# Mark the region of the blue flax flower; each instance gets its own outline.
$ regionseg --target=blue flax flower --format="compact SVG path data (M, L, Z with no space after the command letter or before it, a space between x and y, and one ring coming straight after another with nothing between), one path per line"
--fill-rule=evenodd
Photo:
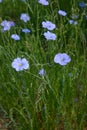
M49 3L47 0L38 0L38 4L39 3L46 6L50 4Z
M20 71L25 70L29 68L29 64L27 60L25 58L21 58L17 57L19 58L14 59L12 63L12 69L13 67L16 71Z
M28 28L24 28L23 30L22 28L22 32L26 33L30 33L31 32Z
M77 25L79 23L76 21L71 19L70 21L69 19L69 23L72 24Z
M79 7L84 8L86 7L86 4L83 2L79 2Z
M2 3L2 0L0 0L0 3Z
M61 10L59 10L58 13L59 15L66 16L67 14L65 11Z
M45 76L46 72L43 68L39 70L39 75L41 76Z
M19 35L15 34L13 34L12 33L11 38L17 41L21 39L20 38Z
M43 34L47 40L56 40L57 37L56 34L55 34L51 32L47 31L48 32L44 32L44 34Z
M3 26L2 31L5 31L10 30L11 27L16 25L15 24L13 21L9 21L5 20L1 22L1 24L2 28Z
M52 30L56 28L56 25L49 21L44 22L43 20L42 25L42 27L45 28L49 29L47 30Z
M71 61L71 60L70 56L65 53L59 53L55 55L54 60L55 63L59 63L60 65L64 66Z
M22 13L20 17L20 20L24 20L22 21L26 22L30 20L30 16L28 14L24 13Z

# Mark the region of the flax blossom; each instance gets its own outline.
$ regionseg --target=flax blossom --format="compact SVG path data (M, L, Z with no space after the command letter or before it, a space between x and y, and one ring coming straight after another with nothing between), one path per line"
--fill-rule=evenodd
M39 70L39 75L41 76L45 76L46 72L43 68Z
M20 39L19 35L15 34L12 34L11 37L13 39L16 41L20 40Z
M12 69L13 67L16 71L20 71L25 70L29 68L29 64L27 60L25 58L21 58L17 57L19 58L15 58L12 63Z
M49 5L49 2L46 0L38 0L38 4L39 3L45 6Z
M43 21L42 23L42 27L45 28L47 28L49 30L54 30L56 27L57 26L50 21L45 21L47 22Z
M65 11L61 10L59 10L58 13L59 15L66 16L67 14Z
M60 53L56 54L54 58L54 62L59 64L63 66L67 65L67 62L68 64L71 60L70 56L65 53Z
M29 21L30 20L30 16L28 14L24 13L22 13L20 17L20 20L23 20L25 23Z
M56 34L55 34L51 32L48 31L43 34L47 40L56 40L57 37Z
M2 0L0 0L0 3L2 3Z
M84 8L86 7L86 3L82 2L79 2L79 7Z
M5 20L1 22L2 30L3 32L9 30L10 30L11 27L16 25L15 24L13 21L9 21Z
M28 28L24 28L23 30L22 28L22 32L26 33L30 33L31 32Z
M69 23L72 24L77 25L79 23L76 21L71 19L70 21L69 19Z

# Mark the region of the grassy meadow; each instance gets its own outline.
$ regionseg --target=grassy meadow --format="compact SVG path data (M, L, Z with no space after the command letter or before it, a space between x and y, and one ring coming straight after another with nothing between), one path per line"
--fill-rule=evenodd
M2 0L0 4L0 121L4 122L5 127L9 130L87 130L87 5L86 0L83 1L84 3L79 2L83 2L79 0L49 0L49 5L44 5L38 2L42 0L25 0L27 1L19 0ZM70 61L66 61L65 65L63 64L66 57L59 59L56 63L54 59L55 55L60 54L67 54L71 60ZM42 26L42 21L49 21L55 24L55 29L50 30ZM50 35L50 39L46 38L44 33L48 31L56 35L54 41ZM24 58L25 63L20 63L16 61L17 58L22 59ZM28 18L24 21L26 19L21 18L21 14L26 13ZM17 34L17 39L12 38L12 34ZM24 28L29 28L28 32L23 32L22 29L26 29ZM60 10L65 11L59 14L58 11ZM67 14L64 17L64 12ZM4 23L2 21L6 20ZM8 23L7 21L12 21ZM49 28L51 27L49 24Z

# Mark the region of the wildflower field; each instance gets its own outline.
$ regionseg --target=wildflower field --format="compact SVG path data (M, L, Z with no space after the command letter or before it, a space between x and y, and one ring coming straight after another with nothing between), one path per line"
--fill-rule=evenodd
M86 0L83 1L77 0L18 0L0 0L0 125L2 121L5 128L0 128L2 130L64 130L87 130L87 5Z

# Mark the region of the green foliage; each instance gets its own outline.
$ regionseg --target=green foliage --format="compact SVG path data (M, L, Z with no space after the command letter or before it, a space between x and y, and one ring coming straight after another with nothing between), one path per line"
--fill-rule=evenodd
M71 0L72 1L66 0L67 1L61 0L50 0L50 6L44 6L40 4L35 0L30 0L24 3L19 0L4 0L0 5L0 22L6 19L14 21L16 24L16 26L11 28L10 31L2 32L0 30L0 105L3 112L3 116L5 115L10 119L7 125L8 129L17 130L78 130L82 130L87 129L87 68L87 30L86 25L87 25L85 17L86 13L86 9L81 9L77 6L79 1ZM57 35L57 39L54 41L48 41L44 38L43 34L47 29L43 29L41 23L46 20L49 20L56 24L56 28L53 32ZM17 57L25 57L29 61L30 67L28 70L18 72L13 69L11 65L13 60ZM59 64L55 64L53 60L55 55L60 52L64 52L69 54L71 58L71 62L65 66L60 66ZM68 22L72 15L76 15L75 14L79 15L78 21L78 25L70 25ZM28 13L31 19L28 23L24 23L20 18L21 13ZM16 33L20 35L21 39L20 41L14 41L11 37L12 33ZM64 10L69 14L65 17L59 16L58 13L59 8ZM26 27L31 29L31 34L22 34L21 29ZM44 68L46 71L46 76L41 76L37 74L41 68Z

